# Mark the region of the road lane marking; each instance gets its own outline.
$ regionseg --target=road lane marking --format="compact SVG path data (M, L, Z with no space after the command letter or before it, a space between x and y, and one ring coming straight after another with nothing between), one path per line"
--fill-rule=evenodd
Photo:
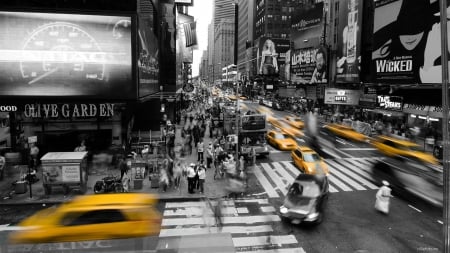
M276 209L272 206L261 206L260 209L261 207L261 211L265 213L270 212L276 212Z
M263 253L306 253L303 248L285 248L283 249L279 249L263 250L259 250L256 252ZM239 251L239 253L254 253L257 251Z
M264 204L269 204L269 203L268 199L238 199L234 201L237 203L251 203L256 202L261 205Z
M184 236L191 235L215 234L220 233L243 234L273 232L273 229L271 225L261 225L259 226L223 226L221 230L217 227L190 228L179 228L161 229L160 232L159 237Z
M354 188L358 190L367 190L358 183L348 177L342 173L337 169L334 167L337 167L336 163L330 160L331 161L324 161L329 164L330 170L330 174L336 175L338 177L348 184Z
M346 142L339 140L341 139L336 138L336 142L338 142L344 145L346 145Z
M261 166L271 179L275 184L277 186L278 186L283 195L286 195L287 191L286 187L287 187L288 184L287 183L285 184L281 179L275 172L272 168L272 167L267 164L268 163L261 163Z
M326 148L322 148L322 151L335 158L336 159L344 159L333 152L329 150Z
M232 238L235 247L247 247L252 246L273 245L294 244L298 243L294 235L283 235L281 236L266 236L248 237Z
M204 207L186 207L188 208L177 209L171 210L173 209L165 210L162 216L202 216L204 212ZM248 209L244 207L237 210L237 208L233 207L223 207L222 210L223 214L230 215L236 215L239 213L249 213ZM212 211L208 209L208 213L212 213Z
M349 162L346 167L347 168L351 170L360 176L368 182L373 183L373 179L368 169L367 171L366 168L360 166L364 166L366 165L362 165L353 160L347 160L345 161ZM334 161L341 164L342 165L344 165L345 164L341 161Z
M445 224L440 220L438 220L436 221L442 225Z
M347 167L342 165L337 161L329 161L331 164L331 162L334 163L334 168L354 179L360 183L361 183L369 188L373 190L378 188L377 186L361 177L357 174L354 172L354 168L349 168L354 166L350 164L349 163Z
M277 215L258 215L254 216L247 216L227 217L229 216L222 217L222 223L227 224L239 224L241 223L246 224L263 223L279 221L282 219ZM214 224L216 218L212 217L205 218L203 217L186 217L184 218L177 218L163 219L161 226L178 226L193 225L197 225Z
M281 163L283 164L285 168L291 172L292 174L297 175L294 177L296 177L301 173L299 169L293 165L291 161L282 161Z
M166 203L165 208L177 208L196 207L204 207L205 203L206 202L200 201L188 201L184 202L170 202ZM222 204L224 206L234 206L234 201L222 201L221 205ZM212 206L213 205L217 205L217 201L211 201Z
M353 190L338 179L331 173L330 172L329 178L331 182L339 188L343 190L344 191L353 191Z
M295 180L295 178L285 169L284 168L279 162L273 162L272 164L275 168L282 176L287 182L287 185L294 182Z
M268 195L269 198L278 198L279 196L279 195L274 188L267 179L262 172L260 166L255 166L254 173L256 177Z
M420 213L422 212L422 211L415 207L409 204L408 205L409 207L415 210Z

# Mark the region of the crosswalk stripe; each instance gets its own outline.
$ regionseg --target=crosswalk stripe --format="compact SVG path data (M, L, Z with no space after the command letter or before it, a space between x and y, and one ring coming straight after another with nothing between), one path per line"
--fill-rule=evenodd
M358 172L361 172L352 164L343 165L341 161L333 161L336 163L336 167L344 173L358 181L362 183L366 186L373 190L378 189L378 187L371 182L360 176Z
M261 211L265 213L268 212L276 212L276 209L272 206L261 206Z
M329 185L329 191L333 193L339 192L336 188L331 185Z
M232 238L235 247L243 247L254 246L271 245L294 244L298 243L298 242L294 235L283 235L281 236L264 236L250 237L246 237Z
M303 248L285 248L281 249L277 249L263 250L259 250L256 252L261 253L306 253ZM241 251L238 253L253 253L256 251Z
M261 170L260 166L255 166L254 173L260 183L263 187L269 198L278 198L279 196L279 195L271 185L269 181L267 179L263 174Z
M165 208L177 208L196 207L202 207L206 204L202 201L187 201L185 202L167 202L165 206ZM234 201L222 201L221 205L222 204L224 206L234 206ZM217 204L217 201L211 201L212 206Z
M332 183L344 191L352 191L352 189L346 185L334 176L333 173L330 173L329 178L331 182Z
M359 184L348 177L335 168L336 166L336 165L333 161L329 160L328 161L324 161L329 165L330 173L334 175L335 175L354 188L358 190L367 190Z
M205 209L204 208L200 207L187 207L189 208L164 210L163 216L183 216L181 215L188 216L199 216L203 215ZM222 208L222 214L231 215L236 215L239 213L249 213L248 209L246 208L242 208L238 210L234 207L226 207ZM209 213L213 213L212 212L209 207L208 209L206 209Z
M364 159L356 158L358 159L354 159L354 160L366 165L367 166L369 166L364 168L370 168L375 162L376 161L370 162L369 160L365 159Z
M354 164L358 167L360 171L363 171L369 174L370 176L371 165L370 165L366 163L362 160L358 160L352 159L347 161L350 162Z
M160 232L159 237L181 236L192 235L198 235L207 234L220 233L243 234L260 233L273 232L273 229L271 225L262 225L258 226L223 226L221 229L217 227L213 227L191 228L181 228L161 229Z
M370 182L374 180L373 179L369 172L364 169L362 169L360 165L357 161L351 160L349 160L351 164L349 164L346 167L352 170L356 173L360 175L361 177L366 179L366 180ZM342 165L342 162L341 163Z
M293 175L298 176L300 174L300 170L295 167L290 161L282 161L284 162L281 162L284 166L287 170L288 169Z
M287 180L287 184L289 184L293 183L295 179L288 171L283 168L280 163L276 162L273 162L272 164L278 172L282 175L285 180Z
M234 201L237 203L248 203L255 202L261 205L264 204L269 204L269 203L268 199L238 199Z
M286 186L287 188L287 184L284 183L281 179L274 171L271 166L270 166L266 163L261 163L261 165L264 170L273 181L278 187L280 191L281 191L283 195L286 195L287 191Z
M369 187L369 185L365 184L364 179L363 181L359 180L358 176L353 173L348 173L348 169L347 169L343 167L339 164L334 161L329 161L327 162L333 166L334 174L340 174L339 178L343 179L345 182L349 184L356 189L362 191L367 189L360 185L362 184L365 185L370 188L372 189L376 189L376 186L370 183L372 187Z
M259 223L279 221L282 219L277 215L256 215L254 216L248 216L226 217L222 217L222 223L227 224L237 224L241 223L248 224ZM177 218L163 219L161 226L169 226L192 225L197 225L214 224L214 219L216 218L210 217L205 218L201 217L187 217L185 218Z

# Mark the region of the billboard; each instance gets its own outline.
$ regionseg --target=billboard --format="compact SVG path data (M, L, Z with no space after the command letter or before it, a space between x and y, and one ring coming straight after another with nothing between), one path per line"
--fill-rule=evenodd
M177 53L180 54L176 57L181 57L181 62L188 63L192 63L193 61L193 47L186 47L186 37L184 27L183 25L185 24L194 22L194 17L192 16L187 15L179 13L177 13ZM179 60L178 58L177 61Z
M303 8L295 8L297 9L295 13L292 17L292 23L291 38L293 42L295 49L317 47L320 43L320 38L323 33L323 2L314 4L301 6Z
M339 19L338 26L338 39L337 50L336 81L343 83L359 83L360 78L359 76L360 72L361 54L361 38L362 16L362 12L363 6L362 1L354 0L339 0L340 6L338 15Z
M360 91L358 90L350 90L342 89L330 88L326 88L325 90L324 103L327 104L348 105L358 105L360 100Z
M374 76L376 82L391 83L395 84L402 83L441 83L442 78L441 73L441 59L439 1L421 0L410 1L394 0L380 1L375 3L374 24L374 31L371 72L376 74Z
M396 96L378 95L376 100L377 104L376 104L378 108L390 110L396 110L401 111L403 108L403 97Z
M149 95L159 92L159 84L158 80L159 74L159 55L158 40L156 36L156 32L154 28L155 24L155 18L153 12L149 12L151 13L139 14L138 31L139 41L138 45L139 45L138 67L139 73L139 99Z
M263 75L277 75L280 73L280 69L284 72L286 61L286 54L290 48L290 41L287 39L274 39L263 37L259 39L258 46L258 53L257 68L258 74Z
M82 97L112 99L136 99L137 94L132 61L132 17L120 16L86 15L45 13L14 12L0 12L0 96L35 96Z
M291 82L301 84L306 84L327 83L327 50L323 47L316 48L312 48L300 49L294 50L291 56Z

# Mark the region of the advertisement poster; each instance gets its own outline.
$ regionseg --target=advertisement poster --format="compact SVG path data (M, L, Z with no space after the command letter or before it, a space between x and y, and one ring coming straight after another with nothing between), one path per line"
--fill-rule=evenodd
M62 178L63 182L79 182L81 181L80 174L80 167L77 165L69 165L65 166L61 166L62 170Z
M349 90L330 88L326 88L325 90L325 94L324 103L327 104L348 105L358 105L360 100L360 91L358 90Z
M401 83L441 83L442 78L441 73L440 17L439 12L439 1L421 0L410 1L396 0L375 2L374 31L374 50L372 53L372 70L375 75L375 81L379 82L396 84Z
M297 9L294 15L292 15L292 27L291 38L293 42L295 49L317 47L320 43L320 38L323 32L323 2L310 5L305 5L301 8L295 8Z
M339 12L338 33L338 39L336 75L336 81L342 83L359 83L360 78L359 78L361 58L361 36L362 14L363 5L362 1L354 0L339 0L340 4Z
M159 92L158 78L159 72L159 59L158 40L156 36L156 32L154 28L155 24L154 21L156 17L154 17L152 12L143 14L139 14L138 30L139 42L139 55L138 59L139 79L139 96L140 98Z
M396 96L392 96L378 95L377 98L377 107L381 109L391 110L395 110L400 111L403 109L403 98L401 97Z
M132 21L130 17L120 16L88 15L21 12L0 12L0 96L38 96L81 97L119 99L136 99L137 93L132 70Z
M320 47L318 48L314 48L300 49L294 50L291 56L291 82L299 84L306 84L327 83L327 53L324 47Z
M290 41L286 39L273 39L264 37L259 39L258 46L258 64L257 66L258 74L263 75L275 75L279 74L280 70L284 71L286 62L286 54L290 48Z
M177 57L181 57L181 62L188 63L192 63L193 61L193 47L186 47L186 38L183 25L187 23L194 22L194 17L188 15L177 13ZM177 63L179 60L177 59Z
M62 182L63 178L62 179L61 166L59 165L45 165L47 166L42 166L43 172L42 170L43 176L43 182L46 183L53 183Z

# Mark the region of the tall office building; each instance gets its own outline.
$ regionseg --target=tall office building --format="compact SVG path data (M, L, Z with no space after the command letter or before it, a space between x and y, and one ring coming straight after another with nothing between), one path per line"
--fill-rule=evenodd
M214 83L214 23L210 23L208 26L208 44L207 48L208 64L208 79L210 83Z
M222 19L233 19L234 21L234 1L236 0L215 0L214 3L214 13L213 17L214 21L214 30L218 25Z
M208 57L207 50L203 50L203 51L199 68L199 76L201 80L206 80L208 76Z
M247 77L254 75L251 66L251 60L255 58L253 51L252 45L254 40L254 36L255 4L255 0L239 0L238 4L239 8L238 29L238 72Z
M214 34L214 74L215 80L220 80L222 76L222 68L234 63L234 37L235 27L234 19L222 19L218 24L215 29Z

